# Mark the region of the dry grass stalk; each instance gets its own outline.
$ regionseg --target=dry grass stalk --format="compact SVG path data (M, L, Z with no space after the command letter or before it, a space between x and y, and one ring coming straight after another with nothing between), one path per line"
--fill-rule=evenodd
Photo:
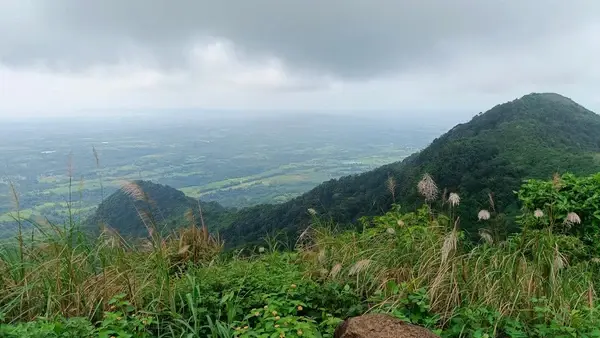
M590 282L588 288L587 293L588 307L591 309L595 308L594 307L594 292L593 283Z
M92 146L93 155L95 160L96 166L98 169L100 166L100 162L98 153L95 147L96 146Z
M181 264L185 262L191 262L195 264L203 262L208 262L212 260L222 252L223 246L223 242L217 237L210 235L205 227L190 226L190 227L179 229L166 241L165 246L174 248L170 252L174 252L171 256L172 263L177 264Z
M74 170L73 169L73 155L71 151L68 156L67 169L68 177L71 178L73 177Z
M342 264L338 263L335 265L334 265L329 274L329 276L331 279L335 279L337 275L338 275L342 268Z
M326 256L327 252L325 249L321 249L318 254L317 259L320 264L324 264L326 260Z
M490 206L490 209L493 211L495 211L495 204L493 196L493 193L491 192L488 193L488 198Z
M552 182L553 187L557 190L560 190L562 187L562 179L558 173L554 173L553 175Z
M18 212L20 209L20 199L16 188L13 182L11 181L10 180L9 185L11 193L11 197L13 204L14 209Z
M441 251L441 258L442 264L445 264L448 260L449 257L456 251L458 240L458 232L456 228L455 228L449 233L448 233L444 239Z
M485 229L480 229L479 232L480 237L487 243L489 244L493 244L494 240L493 241L493 237L490 233L489 230Z
M556 245L554 251L553 267L555 271L558 271L563 269L567 264L567 260L565 256L561 253L560 252L558 248L558 245Z
M350 269L348 275L352 276L361 272L365 270L372 264L372 260L368 259L362 259L354 264Z
M392 199L395 204L396 201L395 197L396 185L396 181L394 177L393 176L389 176L386 182L386 186L388 190L392 196Z
M141 188L137 183L133 182L125 182L121 184L121 189L124 193L135 201L140 201L144 200L146 196Z
M427 172L419 182L417 186L419 193L424 197L426 202L430 202L434 201L437 197L438 193L438 188L435 182L431 176Z

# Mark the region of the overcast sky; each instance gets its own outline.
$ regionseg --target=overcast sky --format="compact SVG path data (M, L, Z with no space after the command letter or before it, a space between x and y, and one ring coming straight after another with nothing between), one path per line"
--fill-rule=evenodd
M88 112L116 112L143 108L209 108L251 110L272 109L299 109L333 111L349 109L381 109L396 112L400 115L423 110L443 114L474 113L531 92L559 92L596 111L600 111L600 0L582 0L451 0L288 0L0 0L0 116L55 116Z

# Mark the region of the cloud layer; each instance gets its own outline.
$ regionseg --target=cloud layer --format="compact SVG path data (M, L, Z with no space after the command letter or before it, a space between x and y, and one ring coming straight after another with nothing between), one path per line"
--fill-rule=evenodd
M470 109L534 91L560 91L585 104L600 105L594 94L599 89L600 67L595 60L600 51L600 3L593 0L535 0L523 1L435 0L403 1L369 0L291 1L269 0L244 1L230 0L127 0L82 1L78 0L0 0L0 111L31 111L102 107L108 109L151 106L199 106L231 108L316 108L320 109L375 108L412 109L416 107Z

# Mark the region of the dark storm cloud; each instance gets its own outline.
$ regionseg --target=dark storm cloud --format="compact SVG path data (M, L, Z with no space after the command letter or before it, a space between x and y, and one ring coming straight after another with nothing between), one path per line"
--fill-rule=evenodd
M13 10L0 10L4 23L0 23L0 62L11 65L27 66L38 61L65 69L76 69L100 63L113 63L123 59L150 55L165 67L185 68L185 53L194 42L213 37L229 39L247 55L258 57L270 55L280 58L291 67L327 73L344 78L367 78L408 68L432 66L471 51L523 48L555 34L567 34L598 19L600 1L533 0L529 1L445 0L328 0L283 1L279 0L188 0L105 0L101 1L71 0L37 0L25 5L13 5Z

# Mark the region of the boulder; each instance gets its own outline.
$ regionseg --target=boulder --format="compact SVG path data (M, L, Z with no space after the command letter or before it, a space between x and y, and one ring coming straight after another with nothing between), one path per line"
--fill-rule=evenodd
M369 314L348 319L339 325L335 331L334 338L440 338L425 328L406 323L401 320L391 316L383 314Z

